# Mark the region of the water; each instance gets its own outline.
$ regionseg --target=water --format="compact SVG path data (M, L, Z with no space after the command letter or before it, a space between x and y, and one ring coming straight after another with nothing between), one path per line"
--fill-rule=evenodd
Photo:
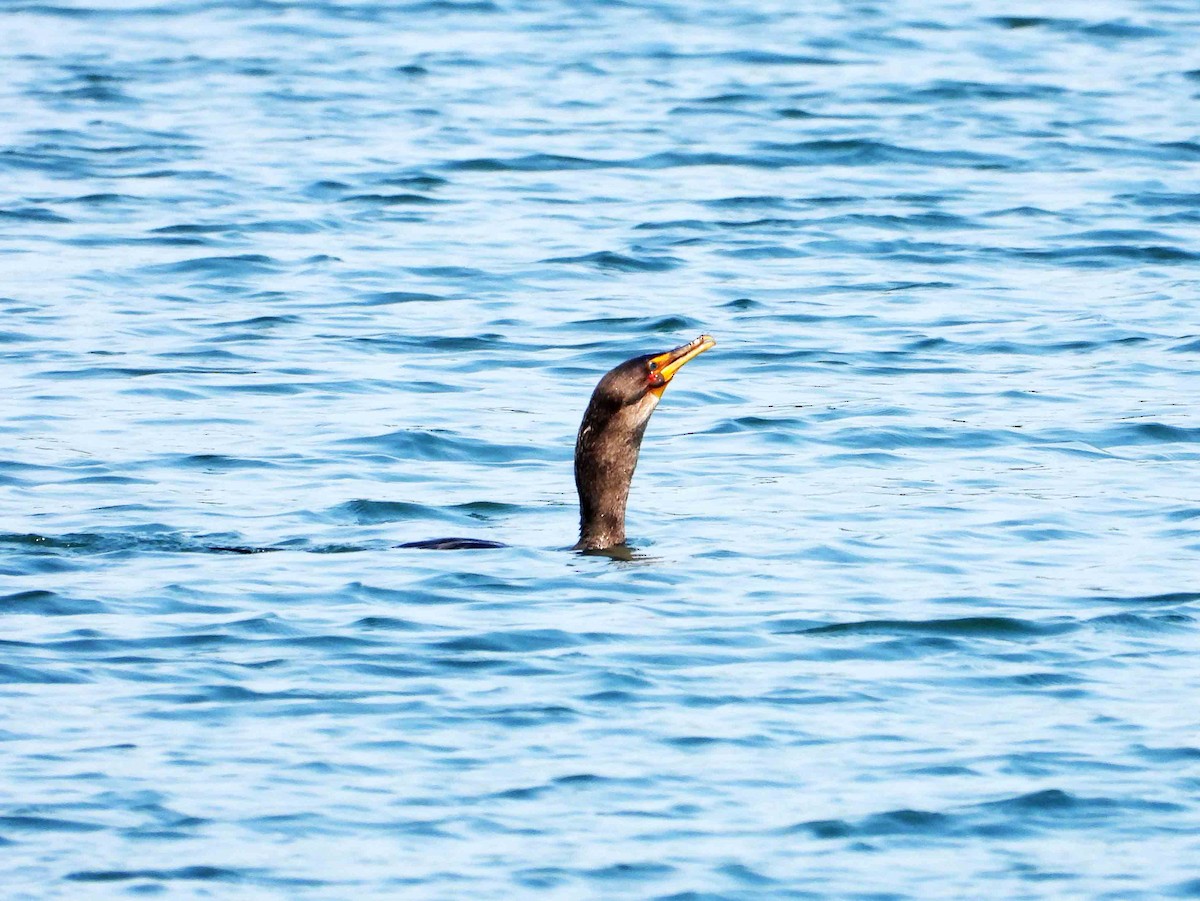
M0 127L0 610L4 610L0 881L6 897L422 898L1151 898L1200 896L1200 739L1197 735L1200 374L1197 8L1189 2L1062 1L1049 13L957 2L353 2L10 0L0 13L4 73ZM720 344L680 374L651 423L629 510L635 561L576 556L571 441L598 375L630 355L672 347L704 330ZM407 552L395 544L450 534L506 541L501 551ZM244 557L211 550L230 545L283 549Z

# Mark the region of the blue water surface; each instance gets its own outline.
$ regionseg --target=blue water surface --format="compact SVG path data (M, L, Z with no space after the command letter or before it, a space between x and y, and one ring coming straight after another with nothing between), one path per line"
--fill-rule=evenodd
M881 899L1200 898L1200 403L1200 7L1181 0L1075 0L1019 6L950 0L654 0L427 0L7 0L0 12L0 613L0 885L5 899L161 896L222 898ZM630 505L631 561L571 554L577 523L570 453L582 408L599 375L628 356L678 345L707 330L719 345L679 375L650 426ZM506 541L506 549L447 552L396 549L401 542L448 535Z

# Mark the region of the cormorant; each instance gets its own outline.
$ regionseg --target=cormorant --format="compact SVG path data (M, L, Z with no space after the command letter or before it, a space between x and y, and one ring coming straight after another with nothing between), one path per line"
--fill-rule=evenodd
M662 353L641 355L628 360L606 373L596 386L582 420L576 440L574 468L580 508L580 537L573 550L595 551L622 546L625 542L625 513L631 482L637 463L644 432L665 388L682 366L716 344L710 335L702 335L689 343ZM444 538L402 544L398 547L448 550L504 547L502 543L466 538Z

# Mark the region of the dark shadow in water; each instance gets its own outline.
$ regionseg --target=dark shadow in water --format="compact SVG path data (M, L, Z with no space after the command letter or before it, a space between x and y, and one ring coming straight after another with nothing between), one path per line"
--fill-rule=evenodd
M639 551L637 547L625 543L611 547L600 549L582 549L570 548L577 556L596 557L605 557L616 563L638 565L645 565L659 562L662 558Z
M575 549L580 556L594 556L605 557L618 562L630 562L640 559L644 559L645 555L639 554L635 548L627 544L622 544L600 549Z

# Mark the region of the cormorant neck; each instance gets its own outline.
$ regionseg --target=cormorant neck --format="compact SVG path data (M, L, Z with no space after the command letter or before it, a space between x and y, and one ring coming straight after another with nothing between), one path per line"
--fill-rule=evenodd
M636 403L617 406L594 394L582 420L575 449L575 475L580 507L580 538L575 549L598 550L625 543L625 514L631 482L637 463L643 436L651 414L658 402L658 395L647 391L645 396Z

